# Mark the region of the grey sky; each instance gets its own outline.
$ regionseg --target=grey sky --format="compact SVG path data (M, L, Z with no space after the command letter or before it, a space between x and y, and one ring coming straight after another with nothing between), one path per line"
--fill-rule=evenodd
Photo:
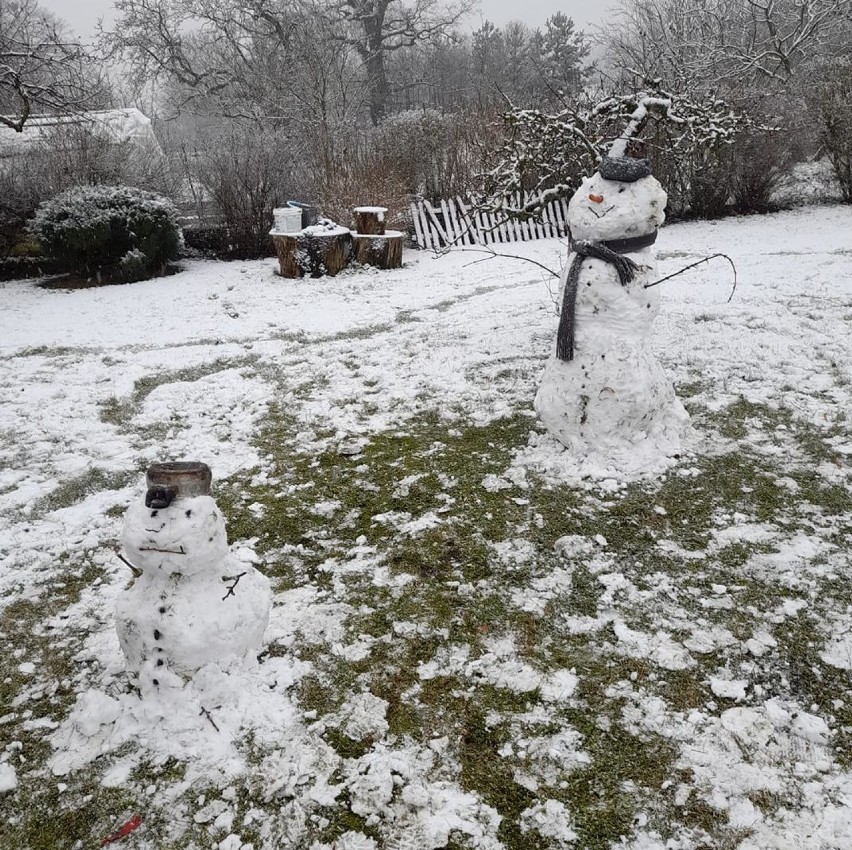
M480 11L472 17L472 23L487 19L500 26L511 20L520 20L532 27L542 26L547 18L556 12L561 11L573 18L579 28L587 28L590 24L598 22L604 10L609 3L598 0L480 0ZM113 0L39 0L40 4L68 22L80 35L87 37L93 33L97 20L102 16L108 21L112 18Z
M599 22L605 10L610 4L609 0L535 0L480 0L480 10L478 18L487 19L500 27L511 20L520 20L532 28L543 26L547 18L556 13L561 11L573 19L578 28L582 29Z

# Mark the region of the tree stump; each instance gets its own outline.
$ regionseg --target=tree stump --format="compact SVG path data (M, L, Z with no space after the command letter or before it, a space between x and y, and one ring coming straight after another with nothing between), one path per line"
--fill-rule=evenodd
M271 234L279 262L279 274L285 278L300 278L303 274L297 258L299 253L298 248L299 239L298 234L285 234L272 231Z
M364 235L368 235L372 234L381 235L385 234L385 219L388 208L382 207L373 207L366 206L362 207L355 207L353 211L355 222L355 232Z
M352 234L354 253L354 260L360 264L373 266L383 269L401 268L402 264L402 251L404 234L399 231L388 231L382 235L356 233Z
M273 231L272 236L279 262L279 273L284 278L319 277L325 275L335 276L349 264L352 252L352 238L349 230L338 226L330 227L323 225L317 225L292 234L286 234Z

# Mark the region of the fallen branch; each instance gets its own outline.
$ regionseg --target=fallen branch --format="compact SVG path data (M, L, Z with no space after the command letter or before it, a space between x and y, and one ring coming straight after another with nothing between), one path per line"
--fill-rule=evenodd
M700 260L685 267L676 272L649 284L644 285L645 289L656 286L689 270L695 267L718 257L722 257L728 261L732 267L734 278L733 287L730 295L726 303L730 303L736 290L737 284L737 273L735 265L733 261L728 255L721 253L716 253Z
M216 731L219 732L221 731L213 719L209 711L202 707L200 713L202 715L206 717Z

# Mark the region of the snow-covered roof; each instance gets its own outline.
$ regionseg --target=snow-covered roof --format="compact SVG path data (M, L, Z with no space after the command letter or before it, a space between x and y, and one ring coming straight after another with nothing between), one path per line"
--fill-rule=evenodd
M82 128L116 143L130 142L147 151L161 153L160 147L153 130L151 120L136 108L125 108L81 113L73 115L43 115L31 116L20 133L4 125L0 126L0 158L23 154L32 147L63 128Z

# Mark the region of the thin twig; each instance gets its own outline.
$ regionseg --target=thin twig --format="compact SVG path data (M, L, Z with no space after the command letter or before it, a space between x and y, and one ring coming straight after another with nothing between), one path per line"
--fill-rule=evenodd
M168 554L178 554L185 555L186 553L182 546L178 550L174 550L162 549L154 547L139 547L139 551L148 551L161 553Z
M736 267L732 259L728 255L721 253L716 253L700 260L685 267L676 272L649 284L644 285L645 289L656 286L689 270L699 265L718 257L726 259L731 265L734 277L733 287L730 295L726 303L730 303L736 290L737 284L737 274Z
M546 271L553 277L559 278L560 274L539 262L535 260L525 257L497 252L490 248L462 248L458 251L467 252L488 253L490 256L467 265L472 265L479 262L496 257L519 260L531 263Z
M116 546L114 551L119 560L129 567L135 577L137 578L142 576L143 572L142 570L136 567L123 556L120 551Z
M234 576L222 576L223 582L232 581L233 583L228 587L228 591L222 599L222 602L230 596L235 596L234 591L241 577L247 574L245 571Z
M217 732L221 732L219 728L213 719L208 710L202 707L200 713L202 715L206 717Z

